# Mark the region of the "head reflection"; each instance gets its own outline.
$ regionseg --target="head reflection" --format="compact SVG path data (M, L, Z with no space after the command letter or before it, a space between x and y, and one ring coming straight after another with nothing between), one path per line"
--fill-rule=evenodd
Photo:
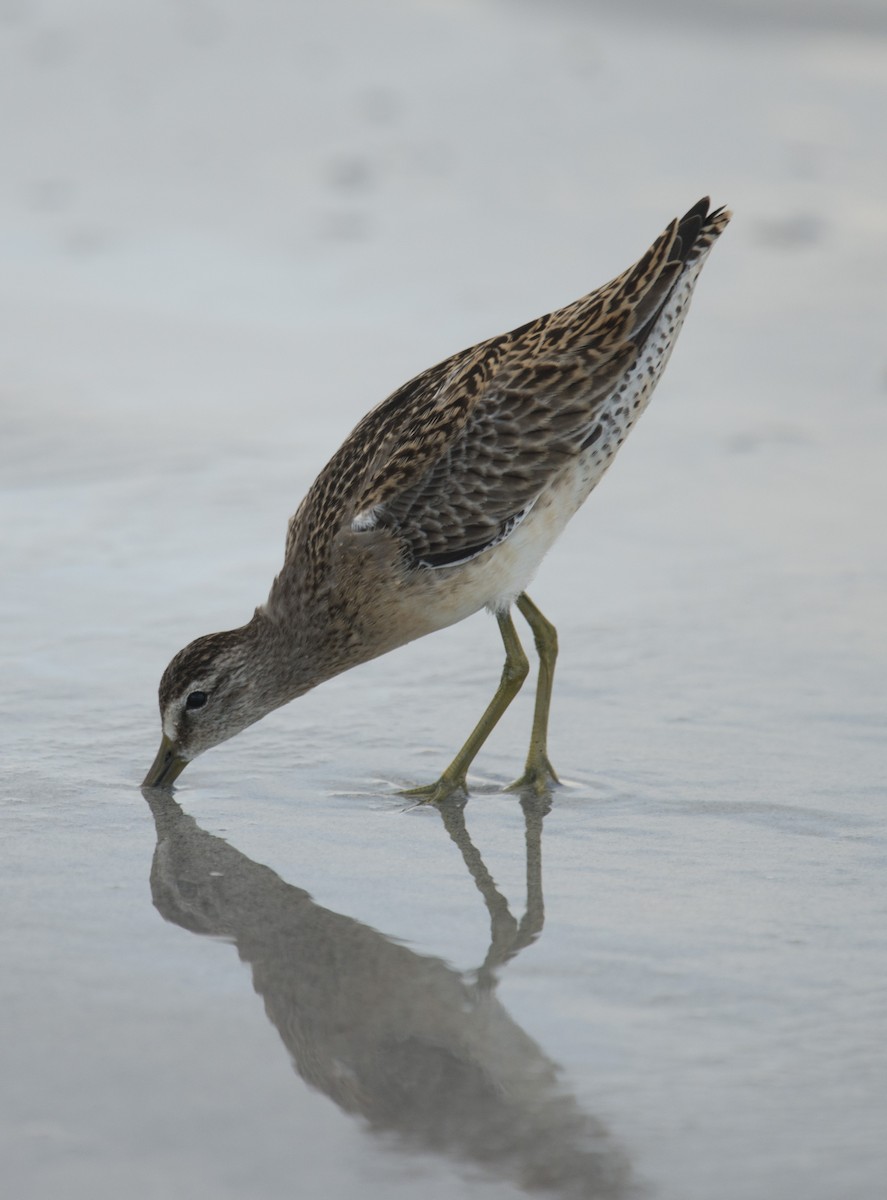
M467 833L462 808L451 805L440 814L486 904L491 924L490 947L482 966L468 977L436 958L419 954L363 923L315 904L307 893L200 828L167 793L145 789L158 831L150 882L155 906L164 918L196 933L229 938L252 970L254 984L300 1075L346 1111L362 1116L374 1131L398 1134L406 1148L439 1153L484 1169L492 1176L541 1195L607 1200L629 1194L626 1163L600 1123L582 1110L559 1078L558 1068L506 1012L494 994L497 970L540 934L543 918L540 845L544 804L525 800L528 910L520 922L515 920Z

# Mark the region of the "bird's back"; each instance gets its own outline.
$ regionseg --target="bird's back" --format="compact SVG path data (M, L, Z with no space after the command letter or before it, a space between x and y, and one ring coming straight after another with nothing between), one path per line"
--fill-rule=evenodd
M605 466L644 407L666 364L706 254L730 218L724 209L709 214L707 198L666 228L639 261L609 283L569 305L451 356L403 385L362 420L315 481L294 521L294 533L312 531L321 538L347 525L359 533L383 527L401 540L411 565L445 566L472 556L508 532L508 528L568 464L590 451L591 462Z

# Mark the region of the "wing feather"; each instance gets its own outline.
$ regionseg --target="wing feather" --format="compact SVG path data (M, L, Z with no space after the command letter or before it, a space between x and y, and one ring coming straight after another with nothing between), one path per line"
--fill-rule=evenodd
M306 525L319 529L328 520L346 520L355 533L383 528L396 537L413 565L442 566L465 560L509 536L560 470L599 437L601 412L637 359L679 279L714 242L730 215L709 212L706 198L679 220L672 221L638 261L610 283L570 305L457 354L411 380L366 416L317 480L303 507L312 510L313 519L294 518L293 540Z

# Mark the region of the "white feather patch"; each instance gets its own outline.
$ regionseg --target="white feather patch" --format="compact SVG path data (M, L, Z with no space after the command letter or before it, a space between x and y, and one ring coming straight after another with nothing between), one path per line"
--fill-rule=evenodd
M353 517L351 524L351 530L354 532L365 532L375 528L382 507L378 505L357 514Z

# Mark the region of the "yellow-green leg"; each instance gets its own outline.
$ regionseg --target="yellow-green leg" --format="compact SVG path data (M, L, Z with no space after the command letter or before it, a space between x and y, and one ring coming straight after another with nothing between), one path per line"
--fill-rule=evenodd
M547 735L551 697L558 644L556 628L549 622L525 593L521 593L516 602L518 609L530 625L539 657L539 670L529 751L523 775L511 785L508 790L519 791L529 790L538 795L546 794L559 780L547 756Z
M419 797L425 803L438 803L455 794L465 794L467 770L505 711L520 689L529 671L529 664L520 642L510 612L496 614L506 653L506 658L498 689L483 715L461 749L436 783L431 785L407 790L402 794Z

